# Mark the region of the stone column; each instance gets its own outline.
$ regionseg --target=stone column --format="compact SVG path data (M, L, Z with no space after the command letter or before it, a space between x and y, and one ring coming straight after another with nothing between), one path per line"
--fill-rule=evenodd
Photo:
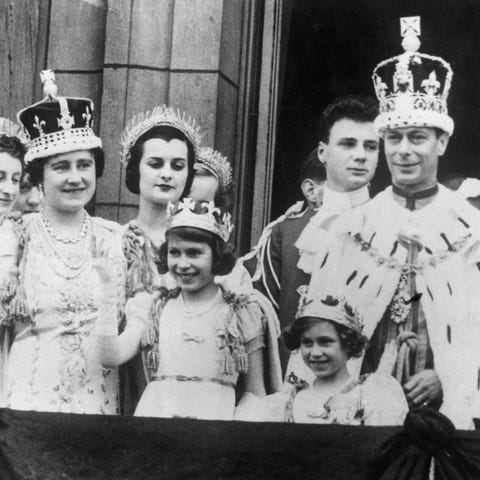
M116 0L109 4L106 33L101 128L101 135L104 141L106 157L106 169L104 177L100 180L97 193L97 214L125 223L136 215L138 197L129 193L125 186L123 169L119 161L119 138L124 125L132 116L162 103L184 110L198 121L205 132L204 143L223 151L234 162L242 30L244 0Z

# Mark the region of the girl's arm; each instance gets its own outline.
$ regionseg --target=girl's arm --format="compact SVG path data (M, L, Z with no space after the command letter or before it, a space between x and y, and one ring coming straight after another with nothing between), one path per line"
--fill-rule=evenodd
M250 393L261 399L266 396L266 391L264 381L264 355L263 348L259 348L248 355L248 370L245 375L245 393Z
M262 399L266 396L263 373L264 369L263 353L263 348L259 348L252 352L248 356L248 369L245 375L245 391L235 409L234 416L234 420L247 421L263 421L262 411L263 407Z

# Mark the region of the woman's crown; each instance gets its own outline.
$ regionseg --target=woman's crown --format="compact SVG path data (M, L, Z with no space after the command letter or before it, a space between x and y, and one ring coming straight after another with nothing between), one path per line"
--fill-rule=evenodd
M190 198L186 198L175 204L170 202L167 209L168 227L170 229L177 227L193 227L208 231L218 236L225 242L227 242L233 229L233 225L231 221L231 215L227 212L222 212L220 208L216 207L213 201L207 202L195 202Z
M201 165L215 176L219 183L219 187L222 192L228 191L232 184L232 169L227 157L223 155L219 152L209 147L202 147L200 150L197 162Z
M29 140L28 133L24 130L22 126L4 117L0 117L0 135L5 135L9 137L17 137L25 146Z
M133 146L142 135L151 129L158 126L169 126L182 132L191 143L196 157L199 150L202 136L200 131L200 127L194 119L179 110L175 110L163 104L163 105L156 107L152 110L138 114L130 119L121 135L120 142L122 148L121 157L122 163L126 166L130 158L130 151Z

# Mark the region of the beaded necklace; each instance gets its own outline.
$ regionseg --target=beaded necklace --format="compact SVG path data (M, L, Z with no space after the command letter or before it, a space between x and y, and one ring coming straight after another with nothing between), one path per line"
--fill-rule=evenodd
M77 235L72 237L64 236L59 235L54 229L51 223L45 215L43 210L40 214L43 226L48 233L55 241L66 244L75 244L79 242L84 238L87 233L88 227L88 215L86 211L84 211L84 214L81 227Z
M91 244L93 240L92 227L92 220L85 211L86 225L83 244L81 247L81 251L76 254L66 254L61 250L65 249L59 247L58 243L66 244L62 240L58 240L45 225L43 215L37 216L36 226L46 250L52 252L53 255L46 255L52 268L57 275L67 280L71 280L80 276L88 265L87 261L89 256ZM72 243L74 244L80 242L81 239ZM57 268L61 265L62 268Z

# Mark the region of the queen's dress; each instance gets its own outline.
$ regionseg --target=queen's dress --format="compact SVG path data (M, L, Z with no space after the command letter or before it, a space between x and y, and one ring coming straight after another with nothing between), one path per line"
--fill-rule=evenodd
M33 214L25 218L6 219L0 228L0 273L2 277L2 310L3 359L7 358L6 365L2 365L2 404L13 409L96 414L119 414L119 385L117 369L106 369L101 366L93 334L100 306L101 296L100 281L93 267L93 250L101 243L102 249L108 251L107 262L114 278L118 324L122 319L124 301L126 265L122 250L120 225L86 215L80 234L81 239L70 245L62 245L42 214ZM9 353L4 354L10 344Z

